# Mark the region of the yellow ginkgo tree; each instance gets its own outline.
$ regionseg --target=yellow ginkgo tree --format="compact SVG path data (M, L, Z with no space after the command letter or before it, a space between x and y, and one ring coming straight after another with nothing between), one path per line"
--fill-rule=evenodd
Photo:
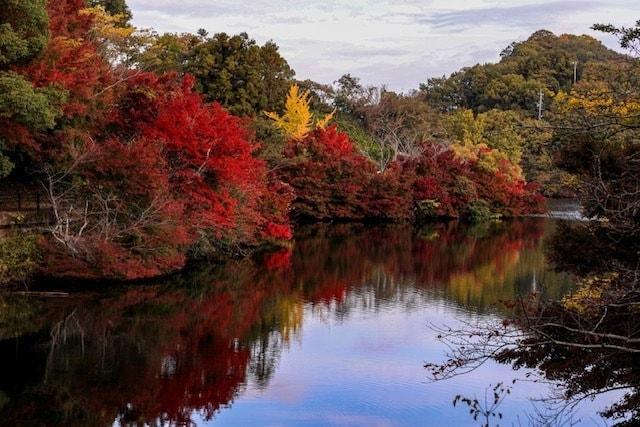
M273 120L275 126L281 130L286 136L292 139L299 140L304 139L311 130L318 128L325 128L333 117L335 112L328 114L321 118L315 119L314 118L310 108L310 94L308 90L301 91L297 84L293 84L290 89L285 104L284 114L280 115L274 112L264 112L268 117Z

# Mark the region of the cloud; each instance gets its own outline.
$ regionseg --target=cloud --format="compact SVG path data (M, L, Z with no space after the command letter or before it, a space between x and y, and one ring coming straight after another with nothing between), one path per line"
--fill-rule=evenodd
M323 11L339 10L343 12L352 8L344 6L338 1L294 0L285 1L255 0L248 2L239 2L235 0L130 0L128 3L133 10L158 12L173 16L177 15L194 18L199 18L215 16L219 17L232 16L257 16L271 21L276 16L293 12L297 12L297 19L304 21L310 19L313 15L307 12L324 10Z
M272 40L278 44L282 54L296 71L298 78L330 83L347 72L361 77L363 82L370 84L388 83L392 89L405 90L416 88L429 77L450 73L465 65L497 60L499 52L513 41L525 40L532 32L543 28L558 33L595 34L588 29L594 22L610 22L620 25L629 25L640 16L640 1L633 0L349 0L254 0L245 3L234 0L127 0L134 14L134 24L145 28L152 27L161 32L192 32L204 27L209 33L224 32L232 34L246 32L260 43ZM611 47L616 45L615 40L598 34Z
M553 1L555 2L529 4L514 6L500 6L480 8L471 8L463 10L457 10L437 11L426 17L414 17L417 21L439 29L447 28L456 29L487 25L492 25L513 27L528 26L537 22L546 23L566 18L577 11L583 12L600 7L595 1Z

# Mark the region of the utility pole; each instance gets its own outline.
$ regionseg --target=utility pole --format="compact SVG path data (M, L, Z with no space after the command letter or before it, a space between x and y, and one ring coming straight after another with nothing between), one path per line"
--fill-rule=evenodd
M537 104L538 108L538 120L540 120L542 119L543 101L543 92L541 89L539 92L539 100Z

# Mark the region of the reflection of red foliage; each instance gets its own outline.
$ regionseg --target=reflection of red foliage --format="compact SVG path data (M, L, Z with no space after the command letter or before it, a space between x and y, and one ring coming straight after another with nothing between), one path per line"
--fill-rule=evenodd
M542 233L541 221L524 223L516 222L481 239L471 236L454 224L437 226L438 237L431 240L416 239L410 228L404 227L388 230L375 229L357 231L345 226L345 235L352 236L337 243L330 237L341 233L335 228L329 228L329 235L299 239L293 259L291 251L283 250L266 256L260 268L241 274L233 268L213 286L220 290L197 300L187 297L185 292L146 294L141 301L138 289L131 290L132 296L119 296L118 301L130 301L130 306L105 301L105 307L119 307L117 312L127 312L145 301L155 306L169 305L178 309L168 318L162 317L163 328L171 332L169 339L148 355L146 376L144 382L135 374L130 380L138 379L136 385L130 384L131 390L124 388L114 396L114 403L127 401L134 407L122 416L123 420L143 419L149 421L163 417L171 421L187 422L196 409L211 418L219 408L233 401L238 389L245 382L250 355L247 347L233 343L235 338L243 339L254 327L263 328L262 310L271 297L295 293L303 283L306 301L322 305L349 304L349 294L365 283L379 292L372 283L372 273L382 271L391 283L408 279L418 287L432 287L444 285L451 277L484 268L487 264L497 264L500 271L514 266L503 263L525 248L537 245ZM272 276L272 270L280 270L283 274ZM120 321L114 318L112 328ZM249 267L245 262L242 267L245 271ZM243 277L239 287L236 282Z
M289 249L283 249L278 251L267 254L264 260L264 265L266 269L270 271L282 269L287 268L291 266L292 258L292 251Z
M344 301L347 295L349 287L345 281L341 280L327 280L320 286L313 290L307 297L310 300L317 304L330 304L333 302L340 303Z
M230 262L225 266L177 277L164 286L135 286L123 291L56 300L50 311L32 317L40 329L49 331L70 313L82 328L75 337L70 326L68 340L63 340L50 352L49 334L42 335L37 347L44 353L40 363L48 363L47 385L39 384L13 397L5 420L31 420L57 414L70 425L78 412L104 418L106 422L84 422L92 425L110 423L115 419L124 423L187 423L197 410L209 419L222 407L231 404L250 375L263 375L259 380L267 382L270 370L252 369L261 357L273 358L279 347L266 355L255 352L265 348L265 338L302 325L299 318L302 301L345 314L364 301L382 307L407 290L439 288L447 292L449 282L456 277L480 278L486 270L506 277L524 249L537 247L543 231L543 222L530 220L525 222L514 221L476 235L455 223L439 224L420 239L411 227L364 228L344 224L303 229L293 252L284 250L265 256L262 262L255 263L248 259ZM497 286L470 280L456 288L461 292L451 297L463 304L470 295L484 295L484 291L492 292L490 300L511 299L517 290L512 282ZM40 370L29 364L24 379Z
M223 406L232 402L241 384L245 383L250 355L250 348L240 341L249 334L252 327L260 322L261 306L278 288L271 285L258 270L242 271L241 275L230 266L229 277L208 287L210 292L195 299L183 291L165 292L159 287L148 288L143 292L137 287L116 298L105 298L97 308L103 313L100 319L94 318L93 330L97 334L127 328L130 341L121 349L129 353L111 355L123 363L112 361L112 367L118 369L118 385L107 382L98 392L82 397L94 413L118 413L118 419L123 422L153 422L161 419L179 424L188 423L196 410L209 420ZM229 283L234 282L246 275L239 289L236 283L233 291L228 290ZM128 313L135 313L141 311L138 322L130 322ZM157 309L168 313L159 316L151 314ZM249 263L240 263L242 270L251 269ZM158 328L156 332L149 333L148 327ZM140 346L144 348L142 355L135 350ZM92 361L83 359L90 367Z
M452 277L467 274L492 266L498 275L503 275L513 267L523 249L537 246L543 234L542 221L529 221L524 222L512 221L502 230L498 227L485 237L479 238L465 232L464 228L455 223L435 225L432 232L434 237L429 239L415 238L412 227L398 226L393 230L375 230L358 231L352 228L345 229L350 238L336 239L341 243L331 245L332 240L321 234L315 238L300 237L296 243L296 251L300 256L294 256L293 267L294 275L302 283L306 283L307 299L316 302L328 302L342 297L353 284L370 283L372 272L380 272L392 282L410 279L415 286L425 288L443 286L450 282ZM330 235L334 237L342 236L333 225ZM513 295L505 295L495 299L508 299Z
M201 411L206 419L211 419L221 406L233 401L239 385L245 381L246 375L246 369L250 355L247 347L236 350L227 342L215 336L204 337L202 342L193 344L199 345L198 351L192 356L181 354L175 360L181 363L178 372L163 378L158 393L158 399L147 414L155 414L166 417L180 425L191 420L191 410Z

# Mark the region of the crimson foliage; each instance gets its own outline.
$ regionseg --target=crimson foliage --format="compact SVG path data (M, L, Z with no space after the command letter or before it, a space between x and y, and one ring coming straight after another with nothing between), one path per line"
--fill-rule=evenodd
M542 209L543 199L534 184L528 184L524 180L510 173L512 166L508 160L501 160L494 171L481 166L479 162L488 152L480 151L478 160L466 160L459 157L451 150L442 150L431 144L426 144L424 154L418 159L403 164L406 173L414 175L413 188L413 196L417 214L446 217L473 217L478 214L477 209L482 208L490 214L495 214L509 217L538 212Z
M33 167L47 172L41 176L49 191L55 216L50 240L44 244L45 254L44 274L109 279L134 279L157 276L183 267L189 254L208 255L269 242L287 240L292 237L288 216L291 193L289 188L267 172L264 162L252 155L256 147L243 122L216 104L208 104L193 89L193 79L172 74L162 76L133 70L115 70L100 54L90 36L91 16L79 12L86 6L84 0L64 0L48 3L50 22L50 42L39 57L18 71L36 87L55 87L66 92L61 115L52 131L37 134L20 128L23 151L29 153Z
M148 86L144 88L146 95L155 105L151 109L153 116L139 124L141 138L159 142L163 148L162 152L171 172L170 180L175 196L184 204L186 217L193 233L204 231L219 240L223 239L230 243L255 243L263 239L291 239L287 214L289 199L288 188L267 174L265 163L252 155L256 147L249 142L249 133L238 118L231 115L218 104L205 104L201 95L193 90L194 80L190 77L185 77L180 87L173 91L161 86ZM134 79L131 84L139 90L142 85Z
M410 215L410 198L406 197L409 192L408 183L403 180L398 168L393 168L383 173L378 173L374 164L357 152L349 138L333 126L326 129L317 129L301 141L291 141L285 149L284 156L287 160L279 173L283 180L293 187L296 197L292 207L293 215L300 219L329 220L408 219Z
M317 129L302 141L290 141L283 154L287 160L281 170L281 178L295 189L296 197L293 206L293 213L298 218L318 220L368 220L399 221L421 217L431 218L442 217L473 217L485 215L515 216L538 211L542 204L542 197L537 194L536 188L510 172L514 166L506 160L501 160L494 171L487 169L480 164L482 157L490 153L480 151L478 160L466 160L458 156L453 151L425 142L423 154L415 159L400 160L393 162L384 172L379 172L373 163L359 153L346 135L331 127L327 129Z

